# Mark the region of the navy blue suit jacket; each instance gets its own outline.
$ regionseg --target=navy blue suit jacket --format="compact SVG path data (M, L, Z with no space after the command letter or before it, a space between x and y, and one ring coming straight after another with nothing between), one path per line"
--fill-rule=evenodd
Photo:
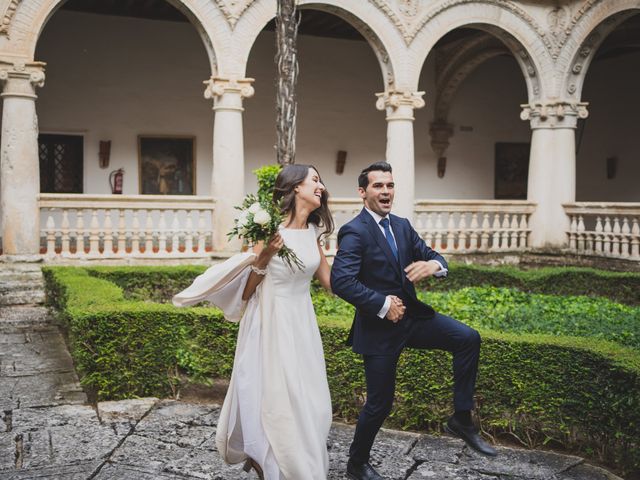
M364 208L360 214L340 229L338 235L338 251L334 260L331 272L331 285L334 293L356 307L356 313L349 337L348 344L353 346L353 352L367 355L396 353L403 348L408 338L411 322L428 320L434 316L435 312L430 306L418 300L414 285L406 277L404 268L415 261L422 260L438 260L444 268L448 268L445 259L437 252L428 247L413 228L408 220L394 215L389 214L390 224L398 246L399 262L394 256L383 233L371 215ZM394 323L385 318L379 318L377 314L383 306L387 295L395 295L401 298L407 309L402 320Z

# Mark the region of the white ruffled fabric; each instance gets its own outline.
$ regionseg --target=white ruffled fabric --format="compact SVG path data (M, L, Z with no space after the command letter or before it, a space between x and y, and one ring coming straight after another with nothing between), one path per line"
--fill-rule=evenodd
M212 303L223 311L226 321L237 322L241 319L246 302L242 301L242 295L250 270L250 266L255 262L256 254L248 252L238 254L221 263L214 265L198 276L188 288L177 294L171 300L176 307L187 307L204 301Z

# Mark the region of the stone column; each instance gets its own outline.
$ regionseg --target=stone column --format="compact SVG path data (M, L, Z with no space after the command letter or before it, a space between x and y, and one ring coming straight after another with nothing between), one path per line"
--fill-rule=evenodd
M0 80L3 86L1 96L3 100L2 129L0 163L0 207L2 218L2 231L3 251L5 255L39 255L40 245L40 215L38 201L40 190L39 157L38 152L38 123L35 105L36 98L35 89L44 85L44 62L8 62L0 61Z
M253 97L254 91L252 86L253 78L236 79L232 78L213 77L205 82L206 87L205 98L213 100L215 113L213 139L212 195L216 202L213 223L213 247L215 251L238 251L240 243L236 242L229 242L227 234L234 225L233 221L237 213L234 207L241 204L244 196L244 155L242 115L243 109L243 99Z
M587 103L571 103L564 101L552 100L548 102L522 105L523 109L521 119L530 121L532 133L528 183L528 200L538 203L528 225L531 230L530 245L535 248L552 248L565 247L567 243L567 232L569 228L569 219L564 210L563 203L575 202L576 178L575 130L578 118L584 119L588 116Z
M413 222L414 214L415 170L413 124L414 118L413 113L414 109L424 107L425 103L422 98L423 92L415 92L394 90L376 94L378 98L376 104L377 110L386 110L387 135L386 161L392 165L396 188L393 212L398 215L409 219Z

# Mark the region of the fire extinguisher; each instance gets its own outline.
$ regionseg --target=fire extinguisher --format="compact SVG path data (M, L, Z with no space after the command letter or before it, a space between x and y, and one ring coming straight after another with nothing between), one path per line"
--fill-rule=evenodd
M120 168L111 172L109 176L109 181L111 189L112 194L122 194L123 190L123 181L124 169Z

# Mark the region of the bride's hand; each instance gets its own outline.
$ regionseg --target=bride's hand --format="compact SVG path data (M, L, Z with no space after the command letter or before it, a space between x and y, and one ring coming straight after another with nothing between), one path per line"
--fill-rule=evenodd
M266 257L270 259L279 252L279 251L284 245L284 241L281 236L280 233L276 233L271 239L267 245L262 252Z

